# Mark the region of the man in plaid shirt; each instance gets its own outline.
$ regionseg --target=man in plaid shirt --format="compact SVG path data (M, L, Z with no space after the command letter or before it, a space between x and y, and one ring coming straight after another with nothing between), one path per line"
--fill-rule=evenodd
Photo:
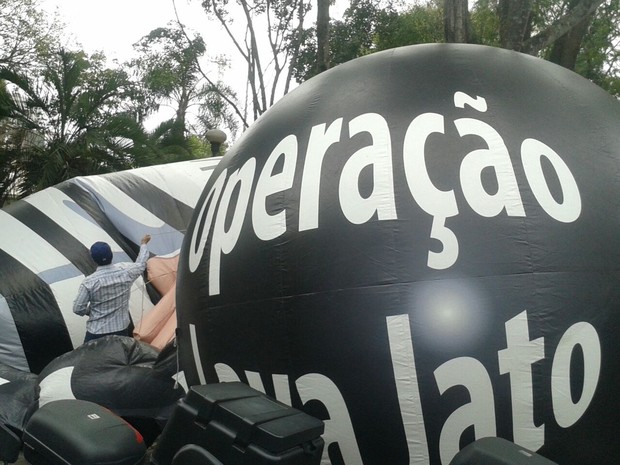
M91 256L98 266L95 272L84 279L80 286L73 308L73 312L79 315L88 317L84 342L109 335L116 335L131 336L130 329L129 299L132 285L137 278L143 274L149 254L147 245L151 238L148 234L142 237L140 251L135 263L123 263L111 264L113 255L110 246L104 242L96 242L90 247Z

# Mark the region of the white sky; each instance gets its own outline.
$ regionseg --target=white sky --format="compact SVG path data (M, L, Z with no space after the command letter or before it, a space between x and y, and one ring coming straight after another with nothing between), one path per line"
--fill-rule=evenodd
M67 24L69 32L75 35L77 41L81 43L86 51L91 53L97 50L103 50L108 58L126 59L132 53L132 44L155 28L166 26L168 22L175 19L173 4L172 0L108 0L104 1L84 0L41 0L41 5L48 11L58 11L61 19ZM207 20L198 0L175 0L181 21L191 28L202 34L203 38L207 39L205 32Z
M133 44L154 29L160 27L166 27L169 22L176 20L175 12L172 0L108 0L104 1L84 0L40 0L41 6L50 13L57 12L60 18L67 26L67 33L71 36L70 44L79 43L87 54L102 50L108 59L124 62L133 56ZM199 0L176 0L176 6L181 22L190 29L201 34L207 45L207 54L211 56L226 54L232 57L228 40L217 24L209 23ZM173 117L174 113L172 108L163 108L146 122L147 129L152 129L163 120ZM228 81L239 93L243 92L245 83L240 81L235 85ZM216 40L208 35L215 31L220 34ZM238 76L243 73L233 74L231 71L230 76Z
M172 0L40 0L40 5L50 13L57 11L61 19L67 26L67 30L88 54L102 50L108 59L117 59L121 62L128 60L133 54L132 45L155 28L165 26L176 19ZM199 0L176 0L176 7L181 21L187 28L200 34L206 42L208 56L227 55L231 60L231 69L227 71L223 78L225 82L236 90L241 100L245 91L246 66L233 47L229 38L218 23L208 20ZM164 119L172 117L172 110L163 109L158 116L150 119L149 129ZM332 6L332 14L338 15L343 7ZM307 24L314 22L315 13L311 11ZM337 1L336 5L348 5L348 2ZM204 71L215 72L215 68Z

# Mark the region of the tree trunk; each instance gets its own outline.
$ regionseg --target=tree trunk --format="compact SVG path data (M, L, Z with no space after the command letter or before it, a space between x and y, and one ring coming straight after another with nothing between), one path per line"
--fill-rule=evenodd
M595 14L592 13L587 16L566 34L558 39L553 45L549 58L550 61L569 69L574 70L583 39L588 29Z
M499 0L498 7L500 46L503 48L518 51L522 51L524 41L529 38L531 25L530 20L531 20L532 0Z
M534 36L524 41L522 51L529 54L536 55L542 50L554 44L564 36L580 25L584 21L586 21L584 33L589 26L596 10L606 0L573 0L572 6L566 14L545 29ZM571 39L573 41L579 34ZM581 42L582 35L578 42Z
M187 90L183 88L179 99L174 121L171 131L171 137L175 144L185 147L186 145L186 116L189 106L189 102L190 100L188 96Z
M329 30L329 18L330 20L329 12L330 0L317 0L317 74L318 74L330 68Z
M444 31L446 43L470 43L470 26L468 4L468 0L444 0Z

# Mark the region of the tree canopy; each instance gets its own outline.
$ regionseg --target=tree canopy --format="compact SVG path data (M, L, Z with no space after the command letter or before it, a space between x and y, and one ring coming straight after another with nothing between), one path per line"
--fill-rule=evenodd
M208 130L223 128L233 135L251 124L293 86L329 68L360 56L400 46L433 42L465 42L507 48L538 56L578 72L614 95L620 97L620 0L432 0L404 3L397 0L352 0L341 18L330 18L331 1L285 0L212 0L200 1L205 14L205 31L219 24L245 65L246 90L232 89L220 78L227 63L224 58L204 59L218 48L184 27L180 20L156 28L135 44L136 58L130 62L111 65L103 54L63 47L64 27L57 17L45 15L38 0L0 0L0 206L10 196L25 195L73 176L97 173L209 155ZM143 123L165 105L174 110L174 116L149 131ZM313 25L309 15L316 6Z
M246 93L250 103L250 108L236 113L241 117L244 128L266 111L276 100L289 91L301 44L297 37L303 36L306 17L311 5L307 0L238 0L231 2L224 0L204 0L202 5L208 17L213 18L222 26L238 54L246 65L247 84Z
M233 134L238 130L238 125L229 106L225 105L225 99L233 100L236 96L232 90L221 82L215 82L207 77L201 68L200 59L206 51L206 44L200 35L190 37L187 31L175 24L169 24L168 27L156 28L134 45L139 56L129 64L143 93L142 118L152 112L158 110L161 105L169 105L174 109L175 117L165 125L168 129L162 133L170 148L191 156L190 134L204 135L208 130L217 126L227 127ZM197 116L192 124L187 118L191 107L197 107Z
M469 2L461 0L430 0L403 7L391 0L353 0L341 19L330 22L329 61L333 66L363 55L400 46L424 43L451 42L482 44L510 49L538 56L578 72L615 95L619 96L620 71L619 64L620 36L620 0L481 0ZM295 75L298 80L306 80L317 73L317 49L316 28L309 28L301 38L300 54L295 65Z
M143 134L138 124L125 110L131 91L131 84L123 71L106 69L101 55L86 56L83 52L73 52L62 50L47 54L46 64L38 75L25 75L6 69L0 69L0 77L14 86L14 91L8 94L10 112L4 126L7 144L4 148L12 150L17 156L13 160L13 168L18 174L15 187L24 195L75 176L116 171L134 166L136 161L132 149L134 141L139 139Z
M57 17L44 14L37 0L0 0L0 128L0 206L10 198L23 196L75 176L105 173L141 166L211 155L210 146L205 137L206 131L219 125L235 132L237 123L223 97L233 92L220 82L209 81L198 63L198 58L204 53L206 45L199 35L190 38L186 31L174 25L154 29L135 46L139 57L132 62L112 65L101 52L87 53L82 50L63 47L64 27ZM175 106L175 117L147 132L143 121L164 104ZM196 104L198 110L190 125L188 119L189 107Z

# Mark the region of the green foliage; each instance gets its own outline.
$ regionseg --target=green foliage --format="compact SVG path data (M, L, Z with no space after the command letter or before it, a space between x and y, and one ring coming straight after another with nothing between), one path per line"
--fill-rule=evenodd
M76 176L107 173L141 166L210 156L210 145L201 136L208 128L204 124L228 124L236 130L235 122L222 96L233 92L219 83L208 82L197 61L205 53L206 45L200 36L190 37L179 27L157 28L135 45L141 54L132 67L128 65L109 67L105 55L98 53L89 55L82 51L61 49L58 44L62 42L62 26L55 17L48 17L39 8L38 0L0 0L0 207L10 195L24 196ZM150 133L145 131L142 121L161 105L176 103L176 117L161 124ZM198 105L200 117L194 126L186 123L186 115L191 105Z
M19 173L17 189L23 196L75 176L111 172L135 166L138 160L134 157L134 143L145 137L142 127L123 109L130 96L131 84L123 71L106 68L103 55L88 56L82 52L60 51L45 55L45 63L39 75L27 76L7 70L0 70L0 77L11 83L13 104L6 133L12 136L28 130L27 144L23 144L18 154L14 152L13 169Z
M211 156L211 152L209 143L203 139L195 135L190 135L188 138L188 145L190 148L190 152L194 158L206 158Z
M596 11L581 44L574 71L587 78L615 96L620 98L620 0L606 0ZM576 1L543 0L539 2L534 2L534 8L532 18L533 27L535 32L556 21L569 11L570 6ZM541 58L549 59L552 47L548 47L541 52Z
M355 0L345 12L342 20L332 21L330 28L330 59L332 66L375 52L405 45L443 41L443 14L441 8L434 2L414 5L403 11L398 11L391 2L387 3L381 0ZM295 77L300 81L306 80L315 75L316 40L314 28L305 30L301 37L302 45L295 69Z
M397 16L390 5L385 5L379 0L354 0L350 7L346 9L342 20L332 22L330 26L330 64L334 66L358 57L372 53L377 50L375 40L379 29L384 30L389 29L389 20ZM299 81L304 81L315 75L317 71L315 63L317 54L316 29L312 28L303 31L296 39L301 43L294 69L294 77Z
M385 17L383 22L379 24L377 28L374 42L377 51L398 47L404 45L409 45L425 43L436 43L444 41L443 32L443 14L441 9L429 3L429 4L420 5L416 4L405 11L400 13L393 12Z
M0 206L11 192L26 194L74 176L103 173L141 166L209 156L212 151L204 136L209 128L227 128L234 135L239 128L239 121L246 125L247 112L238 108L236 96L232 89L220 81L212 81L199 65L207 50L201 35L190 35L178 23L155 29L134 45L139 58L123 67L109 67L103 55L61 49L63 26L58 20L43 13L37 0L0 0ZM317 73L316 27L306 27L304 19L311 6L306 0L261 0L251 1L208 0L202 2L204 9L226 29L234 19L247 34L242 38L228 29L232 42L245 60L254 116L261 114L274 102L278 81L286 93L291 79L287 63L292 63L291 75L300 83ZM353 0L341 19L330 21L330 64L334 66L360 56L404 45L444 41L443 0L435 0L400 3L395 0ZM620 0L606 0L596 11L581 44L575 67L576 71L620 98ZM498 0L470 1L471 42L500 46ZM530 37L545 31L581 0L539 0L532 3L525 36ZM176 115L147 134L141 122L165 104L173 107ZM533 53L550 58L553 46L550 40ZM261 58L258 42L268 45L266 55ZM274 84L270 91L265 72L274 75ZM258 18L267 23L267 28L261 31ZM219 72L225 64L213 61Z
M163 161L174 157L178 160L202 156L205 152L192 141L192 135L203 134L209 129L220 125L228 128L234 133L238 128L237 123L223 97L234 95L230 88L222 84L209 81L202 71L199 61L206 51L206 46L199 34L192 38L180 26L172 24L168 27L155 29L133 46L140 54L131 64L142 92L144 105L141 112L145 116L165 104L174 108L175 114L173 120L162 123L155 132L156 147L160 150ZM197 116L192 122L188 121L188 115L191 107L197 107ZM220 60L214 63L219 67L225 66Z
M152 132L148 133L146 138L142 143L139 149L147 165L168 163L198 158L192 153L190 144L184 135L179 136L179 131L174 128L178 124L173 118L160 123ZM156 153L156 157L151 156Z
M133 46L140 54L138 59L134 60L133 65L140 74L145 87L156 97L175 99L181 98L179 93L193 89L200 78L198 60L206 51L205 43L199 35L193 38L187 37L180 28L174 27L154 29Z
M402 46L423 43L444 42L443 11L443 2L439 0L419 2L405 9L398 9L391 3L385 3L380 0L354 0L346 11L342 20L332 21L330 42L332 66L374 52ZM620 0L607 0L598 9L582 42L575 67L575 71L588 78L614 95L620 95ZM470 2L470 24L472 33L471 42L492 46L500 46L498 0L479 0ZM535 35L549 28L569 11L569 7L578 0L541 0L533 2L527 23L527 33ZM302 47L295 69L295 76L300 82L315 75L316 43L314 28L308 28L299 35ZM551 46L541 51L542 58L548 58Z
M221 83L214 85L210 85L206 87L205 92L198 108L197 121L197 125L193 126L194 133L201 134L205 134L209 129L218 128L228 128L233 135L239 130L239 123L228 103L222 96L225 95L235 96L233 89Z
M471 8L470 15L473 37L475 43L498 47L500 43L499 32L499 18L496 13L497 7L497 0L482 0L476 2L474 6Z
M0 0L0 66L23 72L35 68L40 64L38 57L51 49L59 42L62 32L63 26L56 17L49 17L39 8L39 0Z
M620 98L620 0L611 0L598 10L596 15L582 44L582 48L578 57L575 71L591 80L615 96Z

